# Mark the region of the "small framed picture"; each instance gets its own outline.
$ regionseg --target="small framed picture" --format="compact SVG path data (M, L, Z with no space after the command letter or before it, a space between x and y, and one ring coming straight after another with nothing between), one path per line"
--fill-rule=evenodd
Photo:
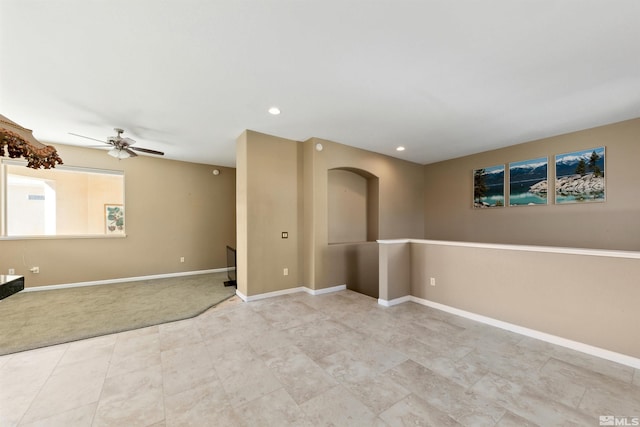
M474 186L473 207L478 209L485 208L503 207L505 203L505 165L498 165L479 169L473 171Z
M125 222L124 209L123 205L119 204L105 204L105 234L109 235L112 234L124 234L125 226Z

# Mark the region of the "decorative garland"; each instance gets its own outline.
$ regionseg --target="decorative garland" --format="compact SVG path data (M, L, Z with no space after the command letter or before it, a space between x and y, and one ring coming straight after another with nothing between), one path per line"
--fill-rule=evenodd
M41 144L33 138L33 142L27 140L20 134L6 128L5 124L22 131L26 134L30 135L31 131L22 127L7 119L2 116L0 122L0 157L5 156L5 145L7 155L12 158L24 157L27 161L27 167L35 169L43 168L46 169L55 168L55 164L63 164L62 160L57 153L56 149L52 146Z

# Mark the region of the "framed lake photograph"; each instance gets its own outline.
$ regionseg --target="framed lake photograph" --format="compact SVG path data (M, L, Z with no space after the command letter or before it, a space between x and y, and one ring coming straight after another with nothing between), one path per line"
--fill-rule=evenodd
M555 156L556 177L555 184L555 204L577 203L604 202L606 194L605 179L605 147L588 149L561 154Z
M474 188L473 207L479 209L486 208L503 207L505 200L504 184L505 178L505 165L498 165L490 167L473 170Z
M548 157L543 157L522 161L509 163L509 206L516 206L546 205L548 201L547 195L548 191Z
M120 204L105 204L105 234L109 235L112 234L124 234L124 207Z

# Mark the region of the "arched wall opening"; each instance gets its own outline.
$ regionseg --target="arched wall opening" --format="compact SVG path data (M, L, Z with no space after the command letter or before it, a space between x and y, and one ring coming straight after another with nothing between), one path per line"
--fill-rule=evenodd
M328 210L328 244L334 244L364 242L372 242L378 240L379 218L379 178L364 170L353 168L342 167L328 170L327 202Z

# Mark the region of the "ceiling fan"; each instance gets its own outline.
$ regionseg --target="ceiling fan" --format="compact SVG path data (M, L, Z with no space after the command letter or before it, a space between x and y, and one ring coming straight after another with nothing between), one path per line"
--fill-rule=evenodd
M122 137L123 129L119 128L114 128L118 135L109 137L104 141L97 139L73 133L68 134L96 141L113 146L109 151L108 154L119 159L123 159L137 156L135 151L162 156L164 153L160 151L139 147L131 147L136 141L127 137ZM104 147L102 146L90 146L93 147Z

